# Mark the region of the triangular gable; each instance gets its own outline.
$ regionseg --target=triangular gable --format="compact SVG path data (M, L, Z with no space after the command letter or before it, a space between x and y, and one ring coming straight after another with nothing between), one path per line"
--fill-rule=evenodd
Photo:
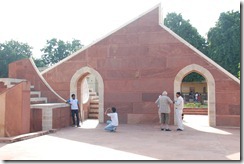
M145 15L146 15L154 10L159 10L159 14L161 11L161 4L157 4L146 12L143 13L130 21L126 23L120 27L107 34L99 39L81 49L70 55L65 58L57 63L41 72L42 75L46 73L54 68L59 65L63 63L71 58L72 58L77 55L83 51L84 51L90 47L94 45L104 39L116 32L133 22L142 17ZM160 22L161 13L159 16L159 20Z
M50 67L42 72L41 73L42 75L46 73L56 67L68 60L72 58L82 52L94 45L116 32L130 24L140 18L146 15L155 10L158 10L158 22L161 27L168 32L174 37L182 43L188 47L192 50L198 55L202 58L207 61L213 65L222 72L239 84L240 84L240 80L226 70L211 59L205 55L200 51L193 46L178 35L164 25L163 26L163 21L161 16L161 4L157 4L157 5L151 8L151 9L135 18L118 28L109 33L96 41L72 54L59 62Z

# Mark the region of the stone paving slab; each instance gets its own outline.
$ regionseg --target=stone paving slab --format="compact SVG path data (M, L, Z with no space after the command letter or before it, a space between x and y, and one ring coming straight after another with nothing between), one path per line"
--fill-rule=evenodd
M83 123L81 127L69 127L58 130L58 131L37 137L12 143L0 143L0 159L4 161L15 160L83 160L87 161L114 160L141 160L145 161L160 160L168 160L179 161L183 160L210 161L222 160L226 161L233 160L240 160L240 156L241 149L240 128L229 128L225 127L217 128L210 127L205 124L199 124L200 117L195 116L195 117L190 116L185 118L184 119L185 130L182 132L176 131L176 126L169 126L172 130L171 132L161 131L159 125L138 125L120 124L116 132L108 132L104 131L105 124L99 124L94 119Z

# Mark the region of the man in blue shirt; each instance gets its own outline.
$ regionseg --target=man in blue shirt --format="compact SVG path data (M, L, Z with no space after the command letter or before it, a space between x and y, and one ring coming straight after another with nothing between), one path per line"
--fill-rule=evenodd
M78 99L75 98L75 94L72 94L70 99L65 102L68 103L71 105L71 109L73 124L73 126L77 125L77 127L80 127L80 123L79 116L80 108ZM75 115L76 117L76 123L75 120Z

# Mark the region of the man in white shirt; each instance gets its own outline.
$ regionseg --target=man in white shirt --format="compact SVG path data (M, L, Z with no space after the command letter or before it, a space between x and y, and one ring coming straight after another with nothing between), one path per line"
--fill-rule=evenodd
M71 109L73 124L73 126L77 125L77 127L80 127L79 113L80 111L79 103L78 99L75 98L75 94L72 94L71 97L73 97L66 101L68 102L65 103L69 103L71 105ZM75 121L75 115L76 117L76 124Z
M176 116L177 124L178 126L177 131L183 131L184 129L182 120L182 116L184 105L184 101L183 97L182 97L180 92L177 92L176 95L177 99L174 101L175 107Z
M115 132L118 125L119 124L118 119L118 115L116 111L116 108L115 107L109 108L105 111L105 115L106 115L110 117L112 119L107 121L107 125L104 129L108 131ZM108 110L112 110L112 112L110 113L108 113Z

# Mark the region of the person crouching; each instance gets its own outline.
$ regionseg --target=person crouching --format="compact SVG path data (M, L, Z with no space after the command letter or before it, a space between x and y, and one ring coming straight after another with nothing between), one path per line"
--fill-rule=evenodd
M118 113L116 112L116 108L114 107L110 108L107 108L105 112L105 115L109 116L110 118L111 119L106 122L107 124L107 125L104 129L111 132L115 132L117 128L119 123L118 118Z

